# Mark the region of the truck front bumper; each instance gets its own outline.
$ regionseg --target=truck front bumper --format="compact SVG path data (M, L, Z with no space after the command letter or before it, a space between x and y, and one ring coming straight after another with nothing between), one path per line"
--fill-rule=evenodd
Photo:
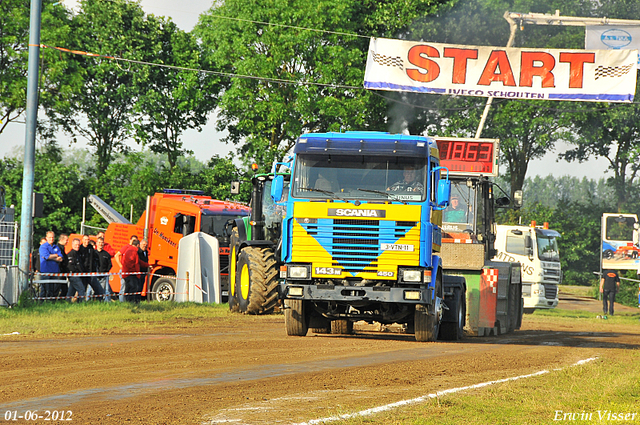
M356 286L351 286L324 284L319 284L280 283L280 292L283 299L299 299L311 301L327 301L352 302L366 301L371 302L398 303L421 304L430 304L433 296L433 288L416 288Z

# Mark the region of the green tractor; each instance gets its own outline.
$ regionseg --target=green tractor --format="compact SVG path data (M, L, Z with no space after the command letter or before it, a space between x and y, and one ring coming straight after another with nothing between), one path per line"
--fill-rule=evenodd
M249 217L240 218L228 223L227 232L230 236L229 291L229 304L232 311L250 314L268 314L279 308L278 278L282 228L282 220L286 214L284 205L274 203L271 194L272 181L277 176L288 182L290 173L257 174L252 178L251 213ZM232 194L238 194L239 184L232 185Z

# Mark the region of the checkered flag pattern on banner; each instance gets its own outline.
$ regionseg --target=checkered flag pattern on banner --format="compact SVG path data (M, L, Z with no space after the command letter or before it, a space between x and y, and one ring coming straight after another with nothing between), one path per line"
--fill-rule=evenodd
M595 80L606 77L620 77L626 74L633 68L634 64L623 66L610 67L598 66L595 72Z
M373 51L371 51L372 56L374 61L379 64L385 66L390 66L397 67L403 70L403 62L401 56L394 57L378 54Z

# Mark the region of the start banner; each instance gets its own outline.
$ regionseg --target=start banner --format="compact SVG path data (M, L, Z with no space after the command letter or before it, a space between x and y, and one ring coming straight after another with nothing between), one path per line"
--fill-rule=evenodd
M365 73L364 85L367 89L518 99L615 102L632 102L635 94L638 50L583 50L561 49L530 49L456 45L377 38L371 38Z

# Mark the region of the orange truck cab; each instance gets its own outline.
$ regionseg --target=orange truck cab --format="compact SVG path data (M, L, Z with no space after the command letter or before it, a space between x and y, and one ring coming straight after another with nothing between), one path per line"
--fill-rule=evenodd
M204 232L217 238L220 246L220 265L223 302L227 300L229 287L228 275L229 255L229 237L224 230L227 222L250 214L250 208L243 204L213 199L200 191L173 189L166 189L161 193L148 197L146 210L136 224L110 223L105 233L105 241L117 252L129 242L132 235L136 235L140 239L147 238L148 244L150 274L146 276L141 295L151 300L166 301L175 300L176 276L178 257L178 246L181 238L195 232ZM114 293L118 293L120 289L120 276L111 274L109 278L110 286ZM117 273L121 270L113 258L111 273Z

